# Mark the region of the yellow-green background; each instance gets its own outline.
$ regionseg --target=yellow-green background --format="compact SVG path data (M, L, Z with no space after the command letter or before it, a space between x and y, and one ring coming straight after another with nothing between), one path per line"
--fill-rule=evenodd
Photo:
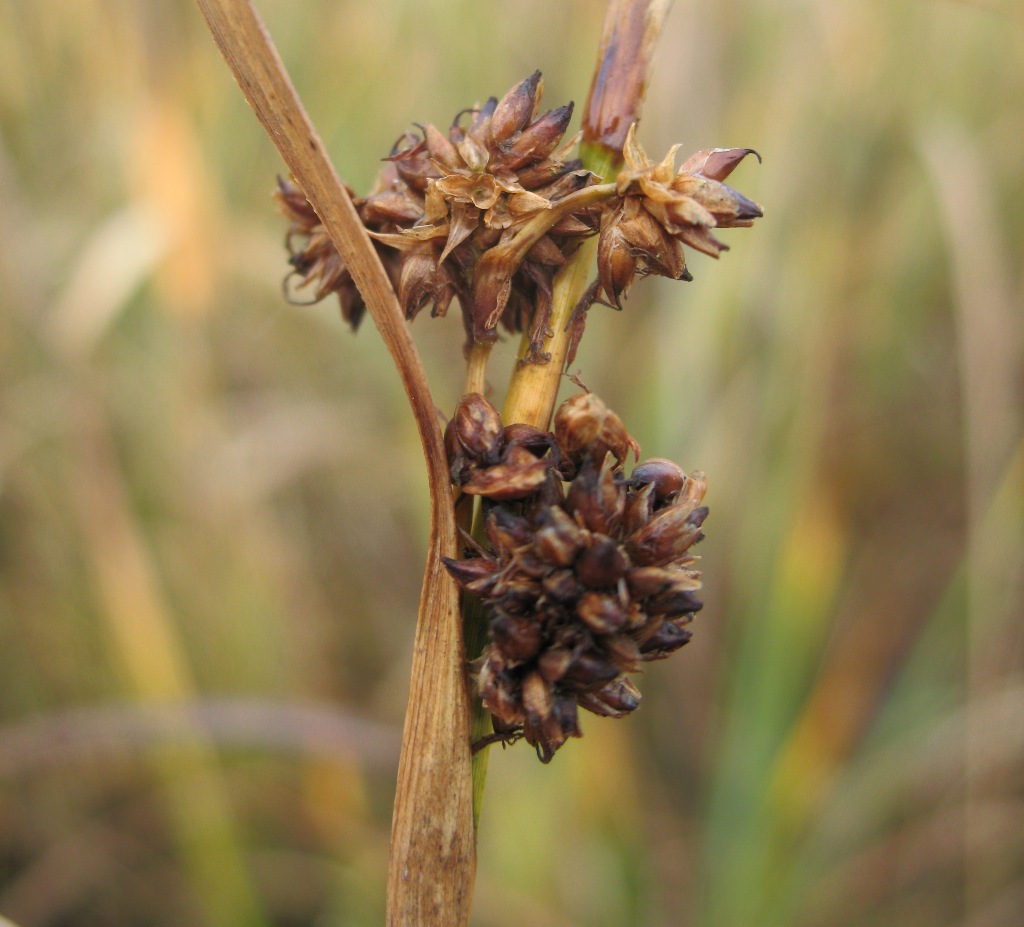
M627 723L584 717L586 734L542 768L525 745L493 755L483 815L474 925L713 927L1019 927L1024 916L1024 400L1024 14L1013 0L676 1L660 46L639 138L656 157L668 147L754 146L765 161L743 163L733 182L766 210L756 228L723 233L733 250L719 262L693 255L694 284L641 281L621 314L595 307L577 364L585 381L621 414L646 451L709 473L711 515L703 548L707 603L687 649L643 674L644 706ZM414 430L391 365L370 323L353 338L331 304L295 308L281 299L283 225L269 198L280 163L186 0L0 0L0 913L24 926L381 925L390 806L426 530L426 489ZM393 140L414 121L438 122L542 68L551 105L585 99L604 9L599 1L263 0L259 5L340 173L365 191ZM440 405L451 408L461 381L461 329L453 316L414 324ZM492 360L492 384L500 400L515 345L506 341Z

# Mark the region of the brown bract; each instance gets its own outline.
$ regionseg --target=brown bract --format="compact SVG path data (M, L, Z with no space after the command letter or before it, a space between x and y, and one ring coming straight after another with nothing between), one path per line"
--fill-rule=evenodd
M515 425L497 431L497 411L478 393L461 400L446 440L455 483L483 498L487 547L471 549L469 558L445 563L462 589L480 598L489 612L489 642L474 667L479 693L499 733L524 736L546 763L569 737L580 736L578 709L620 718L640 705L640 693L629 677L646 662L666 657L689 640L688 625L701 605L695 594L701 585L691 547L700 540L707 509L700 506L706 486L702 474L687 475L672 462L656 459L637 465L628 479L622 469L629 452L639 450L618 416L593 394L574 395L557 410L553 435Z

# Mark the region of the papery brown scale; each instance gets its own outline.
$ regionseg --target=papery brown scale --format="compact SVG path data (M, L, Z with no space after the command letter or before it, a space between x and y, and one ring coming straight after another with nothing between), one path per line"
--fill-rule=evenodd
M407 318L412 320L424 306L429 304L433 306L433 314L443 316L454 295L454 287L447 270L439 267L433 248L427 247L408 252L403 257L398 292L399 301Z
M552 565L542 557L531 547L524 547L516 552L514 556L514 564L518 573L533 580L540 580L550 572Z
M499 146L498 162L507 169L514 170L520 166L529 162L542 161L557 148L571 120L574 104L570 102L547 113L528 126L517 136Z
M433 162L428 152L425 140L418 138L407 132L399 140L386 160L393 164L400 178L414 191L424 193L430 180L442 176L441 171ZM402 142L406 142L407 147L400 147Z
M479 143L486 146L489 139L491 119L497 107L498 101L496 97L490 97L483 105L473 110L474 118L466 134L474 139Z
M627 676L622 675L594 692L582 693L579 697L580 706L600 716L622 718L638 708L641 702L641 693Z
M504 431L498 411L485 397L478 393L468 393L459 399L452 421L455 436L470 457L485 466L496 463L502 451Z
M490 594L491 598L501 602L509 611L518 612L532 611L542 591L535 580L518 571L505 570L500 573L494 583Z
M435 186L446 198L475 206L478 210L484 210L493 206L501 194L493 177L486 173L475 173L469 174L451 174L436 181Z
M359 212L364 224L384 223L388 222L396 224L412 224L424 216L423 205L404 190L386 190L367 197L360 205Z
M490 158L490 154L486 144L479 140L473 134L468 134L457 146L458 153L470 171L481 172L486 169Z
M640 668L641 652L637 642L630 636L621 633L602 637L600 642L614 665L622 672L634 672Z
M709 513L708 507L704 506L694 507L687 518L687 524L694 528L700 527L706 519Z
M505 141L525 127L533 117L535 108L542 92L542 73L538 70L507 92L503 98L497 103L490 122L490 131L492 140L497 143Z
M627 624L628 614L616 596L592 591L588 591L582 595L576 607L576 614L590 630L598 634L605 635L614 633L622 629Z
M701 533L690 521L692 513L688 506L676 505L661 510L655 514L647 524L626 539L625 548L633 563L639 566L663 566L677 560L694 543L700 539Z
M616 542L607 537L595 534L592 544L581 553L575 563L576 574L581 582L589 589L602 589L615 587L629 568L629 560Z
M458 152L456 146L432 124L428 123L422 127L428 156L433 161L445 171L454 171L465 166Z
M530 660L538 654L543 642L543 634L537 622L525 617L499 613L493 619L490 626L493 641L511 660L520 661Z
M750 154L754 154L760 163L761 157L754 149L744 148L717 149L704 149L689 156L679 168L679 172L688 172L699 173L714 180L725 181L737 166Z
M549 685L537 671L527 673L522 683L522 696L526 717L527 730L524 732L528 740L533 744L538 737L544 741L557 740L558 732L551 729L553 699Z
M572 654L564 649L548 648L538 658L538 668L543 678L549 682L556 682L564 676L572 662Z
M443 433L443 439L445 448L446 456L450 466L454 465L457 459L465 457L464 451L455 434L453 421L449 420Z
M484 653L484 661L478 677L478 687L485 706L505 725L510 727L523 723L525 716L521 702L517 696L518 687L504 668L504 662L497 648L489 644Z
M621 227L621 215L616 213L607 213L601 220L597 257L599 277L603 289L607 297L616 308L622 309L621 300L628 290L636 275L638 263L632 248Z
M509 298L512 284L512 276L517 266L499 245L483 253L477 263L474 275L472 294L472 311L474 340L478 342L493 342L497 337L495 329Z
M552 713L564 738L582 736L579 726L577 702L575 697L556 692Z
M350 289L338 291L338 297L343 320L350 326L353 331L357 330L366 312L366 306L361 296L353 285Z
M646 209L637 209L630 215L626 215L621 222L620 230L638 260L642 273L651 273L673 279L679 279L685 270L685 261L679 243L672 238L662 225Z
M549 231L549 235L556 236L563 236L571 239L582 238L590 235L594 230L592 227L578 217L571 215L567 215L558 221ZM571 250L575 250L574 243ZM567 253L563 250L563 254Z
M624 507L624 499L615 483L611 470L598 471L592 462L586 461L566 493L566 506L581 523L592 532L601 534L612 535L614 527L620 520Z
M641 659L647 662L665 658L688 642L692 636L690 631L673 622L664 622L655 633L648 637L640 646Z
M464 242L478 228L480 212L472 203L465 203L456 201L451 204L449 229L445 245L440 257L442 263L447 260L452 251Z
M676 503L694 506L699 505L706 495L707 485L707 479L703 471L695 470L687 476Z
M666 231L673 235L688 227L699 227L712 228L718 224L714 215L692 196L673 195L661 201L644 200L644 207Z
M630 482L635 486L651 485L656 501L662 502L676 495L682 489L687 478L685 472L673 461L663 458L651 458L637 464L631 473Z
M554 434L560 445L571 457L594 445L601 433L610 411L605 403L593 393L578 393L566 399L557 409L554 418Z
M687 246L716 259L720 256L721 252L730 250L729 246L719 240L710 232L709 228L702 226L685 226L676 233L677 239Z
M583 171L582 162L576 158L565 159L560 157L557 149L546 159L531 165L520 165L515 171L515 175L518 181L525 189L537 192L549 199L556 199L545 192L549 186L560 178L571 173Z
M545 595L557 602L568 603L575 601L581 595L581 587L573 570L569 569L561 569L547 574L542 580L542 589Z
M553 298L552 285L554 269L527 259L520 267L519 281L521 289L518 294L520 306L524 304L532 309L528 335L530 344L529 353L522 363L546 363L550 358L550 354L543 351L544 341L552 334L549 324L553 307ZM534 284L531 291L524 293L522 289L524 283L524 279ZM524 328L521 319L517 324L509 326L512 331ZM505 318L506 326L509 320Z
M461 490L471 495L480 495L491 499L506 501L523 499L534 493L545 481L550 466L548 462L536 458L524 449L523 453L529 457L528 461L518 459L505 463L500 463L492 467L472 470Z
M560 508L551 508L546 513L546 523L537 529L534 538L534 547L538 554L555 567L564 567L573 563L587 541L587 534Z
M561 250L549 235L545 235L536 242L527 253L527 260L533 263L553 267L561 267L565 262L565 258Z
M610 409L603 421L597 444L592 452L595 459L603 459L606 452L610 452L614 458L616 467L624 463L630 452L634 452L634 459L638 459L640 451L639 445L628 432L620 417Z
M562 679L568 684L583 686L599 687L619 675L619 669L609 663L605 656L587 652L574 653L569 665L563 674Z
M475 558L460 560L449 558L442 558L443 563L450 574L461 586L481 579L490 578L498 570L495 562L487 558Z
M622 530L625 535L631 534L642 527L648 521L654 510L654 493L653 486L647 485L638 490L631 490L626 496L624 504L622 523Z
M693 591L676 589L666 594L663 594L647 601L644 606L649 615L660 615L672 617L696 613L701 610L703 604L696 596Z
M696 185L685 175L679 175L673 182L674 187L686 187L681 192L694 200L709 213L713 216L718 227L728 228L736 221L748 221L762 216L763 212L757 204L729 186L716 180L702 177Z
M675 589L694 591L700 588L701 584L698 578L687 572L665 567L634 567L627 572L626 579L630 592L635 598L644 599L657 596Z
M569 195L578 191L589 185L594 180L594 175L587 170L575 170L565 172L548 184L534 189L535 193L554 203Z
M550 451L552 455L552 462L557 468L562 452L554 435L537 427L524 423L512 423L505 428L505 440L509 446L523 446L539 457Z
M547 480L539 490L533 501L537 511L547 507L563 506L565 499L565 491L560 473L552 466L547 475Z
M507 198L509 211L514 221L522 222L541 211L551 209L551 203L543 197L530 191L512 192Z

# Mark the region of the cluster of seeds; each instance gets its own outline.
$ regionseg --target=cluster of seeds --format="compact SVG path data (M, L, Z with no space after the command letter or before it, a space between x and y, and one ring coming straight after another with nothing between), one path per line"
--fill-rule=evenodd
M363 222L373 238L408 318L429 307L433 315L444 315L454 298L461 305L468 343L494 341L499 324L511 331L529 331L533 361L546 360L540 352L550 319L553 277L583 239L599 233L598 284L604 300L618 306L636 275L654 274L690 280L682 251L682 243L715 257L727 248L710 233L712 228L748 225L762 213L759 206L722 182L751 149L707 149L688 158L677 172L673 165L678 145L659 163L650 162L631 130L623 153L627 168L606 183L584 168L574 152L579 138L564 138L572 113L572 103L541 114L542 80L538 71L512 88L504 97L461 112L446 133L429 124L401 135L369 195L353 199ZM336 291L346 320L355 328L366 309L352 279L301 190L282 180L277 200L291 224L287 241L298 288L309 287L316 301ZM582 329L582 311L574 318Z
M629 454L639 451L620 419L592 394L579 394L564 402L556 412L553 434L523 425L502 426L498 412L479 393L464 396L445 434L454 481L464 493L482 497L487 546L469 547L467 559L447 561L447 567L462 589L480 599L489 613L489 640L475 667L480 696L493 717L496 733L510 737L522 735L546 763L569 737L580 735L578 708L618 718L636 709L641 696L629 677L645 662L664 658L689 640L687 625L702 605L695 595L701 585L691 547L702 538L704 479L700 472L688 476L671 461L654 459L638 464L627 478L623 468Z

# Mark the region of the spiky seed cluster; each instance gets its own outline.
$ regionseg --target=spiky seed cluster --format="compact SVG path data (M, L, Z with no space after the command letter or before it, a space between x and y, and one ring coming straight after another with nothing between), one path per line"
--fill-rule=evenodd
M707 509L700 505L706 488L702 473L687 475L671 461L654 459L638 464L626 478L623 467L630 452L639 452L620 419L593 395L581 394L568 399L556 412L554 434L523 426L502 426L498 412L479 394L464 396L445 434L455 483L465 492L484 498L487 546L468 559L445 562L460 587L481 599L490 614L489 641L476 666L480 694L500 733L521 734L547 763L569 736L580 736L578 707L604 716L621 717L638 707L641 695L629 677L646 662L666 657L691 638L686 626L702 605L695 595L701 585L691 548L701 537Z
M399 299L409 319L428 306L433 315L444 315L454 297L459 299L470 340L494 340L499 321L510 330L519 331L532 326L534 342L541 344L550 310L553 275L584 236L596 233L599 217L585 209L558 219L526 243L522 255L481 263L482 256L511 241L529 220L595 180L570 153L578 139L562 142L573 108L571 103L539 115L543 84L537 71L499 99L491 98L482 106L462 111L445 134L430 123L399 138L372 195L355 201L363 222L376 240L394 249L395 281ZM315 280L317 298L336 288L345 307L350 279L338 274L319 251L320 239L286 191L279 197L296 233L306 236L309 246L293 252L292 265L309 280Z
M635 125L629 128L623 154L628 169L621 172L615 182L620 196L614 205L602 214L598 252L598 265L602 291L613 304L621 308L621 299L638 273L690 280L683 252L683 244L716 258L729 247L713 236L711 229L750 226L762 213L760 206L723 182L749 153L759 157L752 149L706 149L689 156L676 172L674 165L679 146L673 146L660 163L652 162L635 138Z
M677 145L660 164L651 163L630 132L624 153L627 167L613 183L602 184L571 155L578 138L563 139L572 114L572 103L540 114L542 79L537 71L497 99L460 113L446 133L429 124L400 136L370 195L354 200L363 223L374 238L408 319L429 306L433 315L444 315L454 298L459 300L469 343L494 341L499 323L510 331L529 331L533 361L545 360L540 349L548 332L554 275L583 238L600 232L598 277L605 297L617 307L635 276L650 273L690 280L681 249L683 243L716 257L727 247L712 236L711 228L750 225L761 208L722 182L751 149L708 149L691 156L676 173L673 166ZM294 272L317 299L337 291L345 319L356 327L365 309L351 278L310 206L295 187L283 181L277 199L292 224L288 238Z

